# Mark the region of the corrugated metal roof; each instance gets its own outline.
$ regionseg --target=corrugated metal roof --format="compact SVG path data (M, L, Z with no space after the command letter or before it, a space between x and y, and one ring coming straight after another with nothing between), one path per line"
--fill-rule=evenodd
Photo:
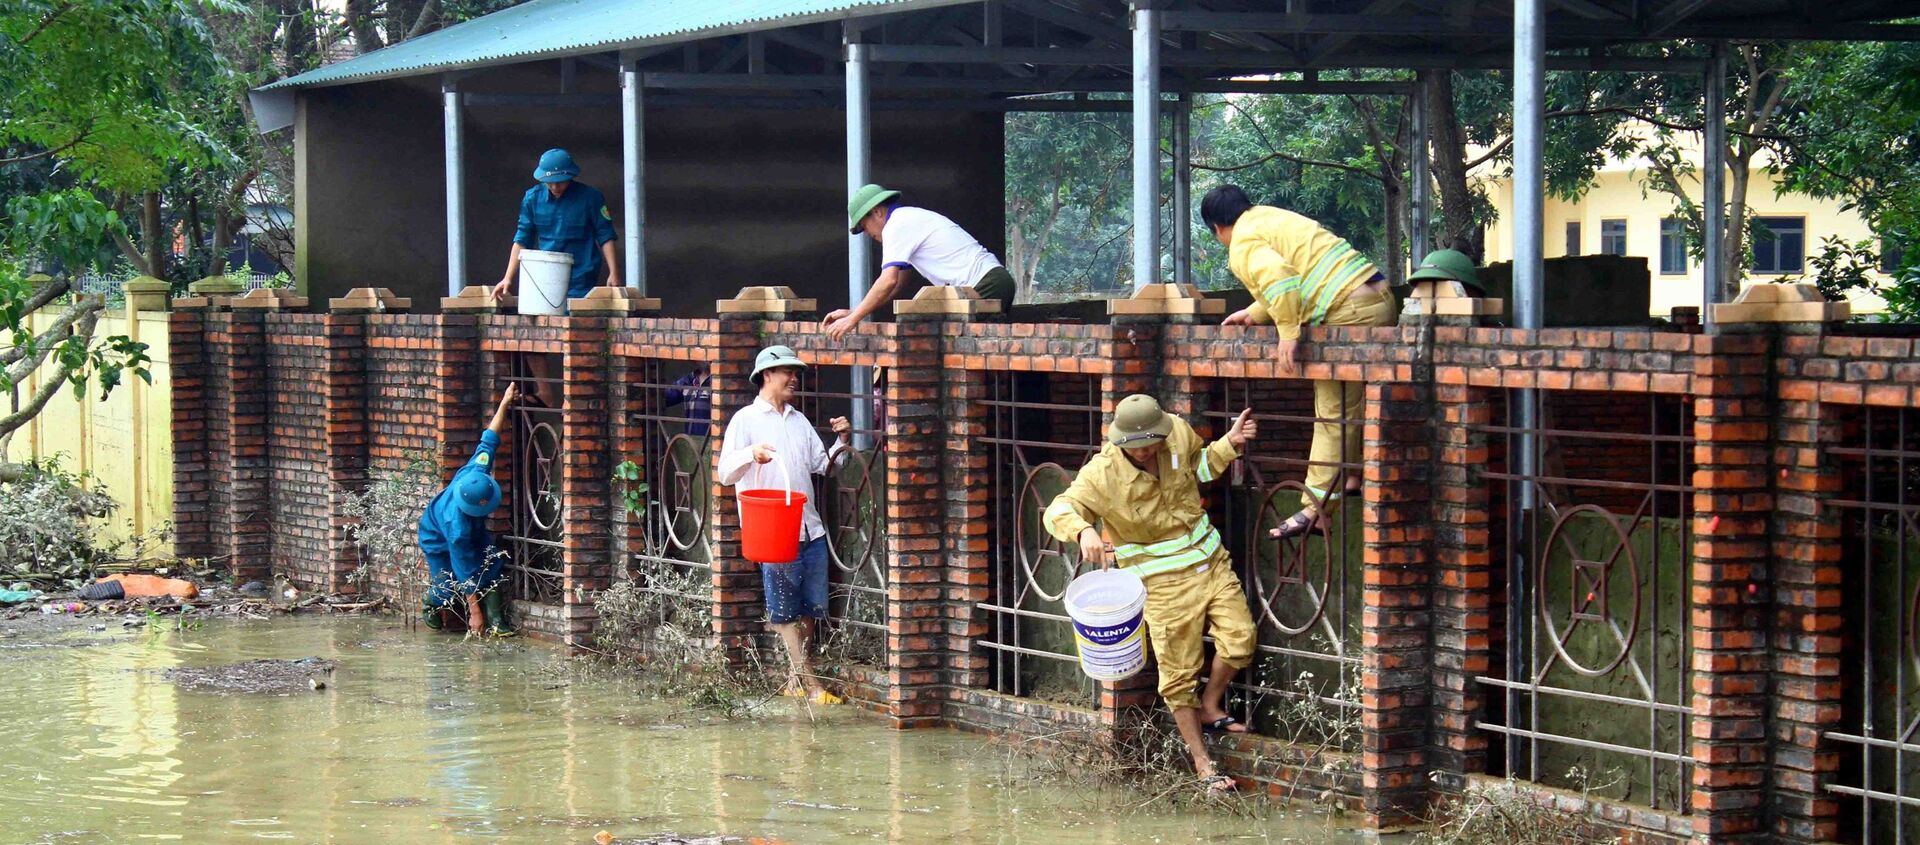
M960 4L971 0L535 0L361 56L272 83L259 90L344 83L625 48L654 43L681 41L724 32L757 30L880 13Z

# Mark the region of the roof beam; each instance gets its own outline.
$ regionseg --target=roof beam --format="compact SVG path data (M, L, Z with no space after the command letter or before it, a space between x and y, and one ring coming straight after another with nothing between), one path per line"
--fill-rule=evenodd
M1010 6L1023 14L1077 33L1094 40L1118 47L1123 47L1130 44L1131 34L1123 27L1112 25L1084 13L1070 12L1043 0L1018 0Z
M1189 12L1166 12L1163 28L1169 31L1194 31L1220 33L1253 32L1342 36L1511 36L1511 21L1494 18L1455 19L1451 17L1397 16L1362 14L1313 14ZM1554 21L1548 29L1554 39L1585 40L1657 40L1667 38L1748 38L1773 40L1920 41L1920 25L1856 23L1779 23L1763 21L1675 21L1656 25L1665 28L1654 30L1624 19L1605 21Z
M1064 83L1058 80L975 79L899 76L872 80L874 89L923 92L965 92L1006 95L1081 92L1126 92L1132 90L1129 79L1087 80ZM692 91L735 91L742 92L819 91L843 90L845 79L832 75L787 75L645 73L640 76L646 88ZM1402 95L1411 92L1411 82L1379 81L1207 80L1192 81L1187 90L1210 93L1369 95ZM551 95L526 95L530 97L551 99Z
M1670 30L1696 13L1710 2L1710 0L1676 0L1664 7L1654 19L1649 22L1646 28L1646 35L1657 36Z

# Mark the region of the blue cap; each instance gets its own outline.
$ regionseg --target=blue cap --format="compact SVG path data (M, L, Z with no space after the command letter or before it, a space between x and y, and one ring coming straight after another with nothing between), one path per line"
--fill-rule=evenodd
M570 181L579 175L579 169L567 149L555 148L542 153L534 173L534 179L544 183L554 183Z
M457 508L463 513L472 517L484 517L489 515L498 507L502 494L500 486L488 474L477 472L461 473L455 482L452 490Z

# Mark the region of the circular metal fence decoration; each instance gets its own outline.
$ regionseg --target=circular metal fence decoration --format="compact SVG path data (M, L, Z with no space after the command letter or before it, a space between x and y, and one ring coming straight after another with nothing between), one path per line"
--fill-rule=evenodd
M1262 500L1259 515L1254 524L1253 548L1273 548L1274 574L1269 578L1258 564L1250 566L1261 615L1281 631L1291 636L1301 635L1320 622L1326 612L1334 568L1333 553L1328 542L1321 543L1321 555L1311 555L1310 533L1302 533L1289 538L1272 538L1268 529L1279 526L1296 508L1278 502L1298 503L1306 496L1314 501L1316 513L1326 513L1326 501L1308 490L1302 482L1285 480L1270 488ZM1306 618L1296 621L1282 619L1283 611L1276 608L1287 595L1295 592L1303 594L1308 608ZM1318 558L1319 572L1316 579L1310 571L1314 556Z
M1079 574L1080 566L1077 544L1067 544L1056 539L1041 525L1045 510L1056 496L1070 484L1074 476L1058 464L1050 462L1034 466L1021 486L1015 512L1015 549L1029 588L1044 600L1054 602L1063 600L1066 586ZM1065 576L1058 594L1047 593L1040 576L1049 563L1064 570Z
M836 496L834 501L833 524L829 545L829 558L840 571L852 573L867 567L883 586L886 581L881 570L882 539L881 524L883 502L873 476L875 467L884 464L884 448L878 446L869 453L850 449L835 480ZM845 480L850 472L857 481L850 488L837 483ZM850 559L846 554L848 548L857 548L858 554Z
M657 508L659 535L673 551L684 551L704 541L708 520L710 491L701 489L707 476L706 450L707 436L696 437L682 433L671 437L663 448L657 479L668 488L663 492L656 488L653 506Z
M527 447L523 457L522 494L527 513L533 525L543 531L551 531L559 526L564 502L560 485L562 479L559 470L563 453L558 435L551 422L534 423L528 430L526 440Z
M1630 657L1638 634L1642 601L1640 572L1629 534L1615 515L1601 506L1584 504L1560 512L1548 506L1555 515L1554 525L1541 547L1534 567L1535 605L1557 659L1582 676L1595 677L1609 674ZM1566 648L1576 629L1588 623L1605 627L1619 646L1619 652L1599 667L1579 663ZM1568 527L1581 516L1599 516L1613 532L1612 550L1602 559L1582 558ZM1549 566L1555 559L1556 546L1564 548L1569 590L1564 629L1557 621L1546 589ZM1631 611L1624 634L1612 609L1610 586L1623 557L1629 589ZM1551 661L1541 668L1542 675L1551 665Z

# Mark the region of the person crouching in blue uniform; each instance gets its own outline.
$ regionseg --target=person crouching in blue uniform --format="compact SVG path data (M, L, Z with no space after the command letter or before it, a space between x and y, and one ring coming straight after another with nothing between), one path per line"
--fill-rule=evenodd
M508 386L471 459L455 473L450 483L429 502L418 524L418 540L429 566L429 589L423 601L423 619L428 628L443 628L443 614L464 603L468 634L484 629L489 635L506 636L513 634L505 619L503 595L498 588L502 569L501 556L492 552L486 521L499 504L503 492L492 476L493 458L506 424L508 409L519 397L518 385Z

